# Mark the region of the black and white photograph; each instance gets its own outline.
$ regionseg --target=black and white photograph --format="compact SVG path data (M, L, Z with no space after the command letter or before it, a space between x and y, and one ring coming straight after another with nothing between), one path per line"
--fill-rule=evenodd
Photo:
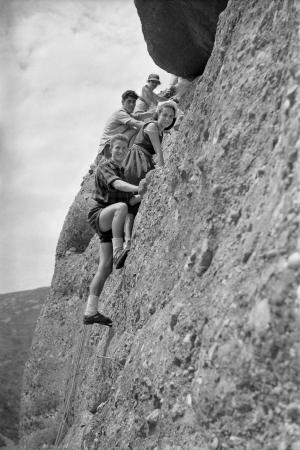
M0 103L0 205L0 450L300 450L300 0L0 0Z

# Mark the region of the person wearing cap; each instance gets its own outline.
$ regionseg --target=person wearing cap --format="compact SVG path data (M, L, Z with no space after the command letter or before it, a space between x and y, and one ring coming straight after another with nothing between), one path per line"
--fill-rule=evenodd
M122 95L122 107L111 115L105 124L101 139L99 144L97 162L102 155L107 159L109 159L111 155L110 148L110 139L117 134L124 134L129 140L129 147L131 146L138 131L144 124L144 120L148 119L152 116L152 112L133 113L138 97L136 92L132 90L126 90Z
M149 74L146 85L142 87L142 91L136 103L135 109L135 113L139 113L144 112L150 110L154 111L159 101L167 100L165 97L157 95L154 91L161 83L159 77L159 75L155 74Z

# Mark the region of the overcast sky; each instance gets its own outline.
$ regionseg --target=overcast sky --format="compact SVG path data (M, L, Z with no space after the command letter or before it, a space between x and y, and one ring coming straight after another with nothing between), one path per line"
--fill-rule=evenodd
M120 94L127 89L140 90L149 73L154 72L159 74L163 82L162 87L166 87L170 76L154 64L147 52L138 15L132 0L0 0L0 103L1 107L0 130L1 203L0 236L0 293L9 292L49 285L53 274L55 249L65 216L80 186L81 180L96 156L98 142L106 119L120 104Z

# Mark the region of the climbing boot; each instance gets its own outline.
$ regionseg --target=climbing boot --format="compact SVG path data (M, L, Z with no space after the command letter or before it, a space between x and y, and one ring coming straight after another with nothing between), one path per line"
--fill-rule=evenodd
M89 316L85 315L83 319L83 323L86 325L91 325L95 323L101 324L110 327L112 326L112 320L109 318L97 312L96 314Z
M129 251L128 249L124 249L120 248L115 251L113 257L113 264L116 269L119 269L123 267Z

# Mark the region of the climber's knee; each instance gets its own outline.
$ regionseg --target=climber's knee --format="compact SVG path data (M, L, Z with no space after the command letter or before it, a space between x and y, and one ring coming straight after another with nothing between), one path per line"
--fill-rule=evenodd
M127 215L128 211L128 207L126 203L120 202L119 202L115 204L115 209L116 213L121 214Z

